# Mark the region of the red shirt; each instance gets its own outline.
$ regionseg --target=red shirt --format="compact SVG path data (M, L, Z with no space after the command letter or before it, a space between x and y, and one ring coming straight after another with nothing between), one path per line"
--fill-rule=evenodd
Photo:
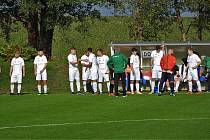
M168 70L173 71L173 69L176 63L176 59L173 55L169 54L166 54L168 55L163 56L160 63L162 70Z

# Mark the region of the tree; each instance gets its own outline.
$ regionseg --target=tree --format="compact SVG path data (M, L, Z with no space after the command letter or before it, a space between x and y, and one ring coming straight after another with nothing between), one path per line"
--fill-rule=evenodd
M133 20L130 27L130 36L136 40L148 40L146 41L155 40L161 40L162 38L162 36L167 36L167 35L171 30L171 25L173 22L171 15L171 2L167 0L155 0L157 1L151 0L146 1L144 0L136 0L134 4L133 11Z
M175 21L177 24L180 31L181 35L180 39L183 41L187 41L188 37L187 37L189 32L192 25L192 24L191 20L190 23L185 24L184 21L184 16L183 18L182 13L189 11L189 5L187 1L181 0L174 0L173 4L174 4L173 6L175 10L173 14L171 15L175 17Z
M196 13L196 16L192 19L194 19L193 24L193 25L197 30L197 35L199 40L202 41L203 39L203 34L205 30L206 30L210 31L210 1L208 0L190 0L189 4L190 6L189 10L193 13Z
M93 8L98 2L97 0L22 0L18 3L13 2L14 6L15 4L16 10L15 15L11 15L8 11L7 14L14 17L16 21L21 21L26 28L28 32L28 45L32 47L37 49L40 48L44 49L45 52L48 57L51 57L52 53L52 44L54 29L56 25L63 27L69 26L74 22L82 22L86 20L86 18L91 17L91 18L95 17L99 17L100 14ZM5 2L9 1L11 0L5 0L7 1Z

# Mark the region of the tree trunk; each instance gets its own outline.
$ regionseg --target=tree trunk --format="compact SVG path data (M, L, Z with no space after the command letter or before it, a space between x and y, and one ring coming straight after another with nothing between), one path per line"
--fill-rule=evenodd
M47 10L48 9L44 8L41 10L40 19L40 43L39 41L40 48L42 48L44 50L45 54L47 57L47 58L51 58L52 54L52 44L54 29L54 27L51 27L48 23L47 19L48 15Z
M39 47L39 32L38 13L29 13L29 19L26 26L28 34L28 45L33 48L38 49Z

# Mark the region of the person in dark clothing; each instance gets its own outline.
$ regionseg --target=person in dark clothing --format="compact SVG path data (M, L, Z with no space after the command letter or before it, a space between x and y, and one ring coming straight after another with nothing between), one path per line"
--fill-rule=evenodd
M114 81L115 87L114 85L115 91L115 93L117 97L119 96L118 87L118 85L121 78L122 83L123 93L123 97L126 97L126 76L125 72L126 66L128 62L128 60L125 55L120 52L120 49L117 48L115 51L116 51L114 55L110 57L110 58L107 64L108 64L108 67L112 70L114 70Z

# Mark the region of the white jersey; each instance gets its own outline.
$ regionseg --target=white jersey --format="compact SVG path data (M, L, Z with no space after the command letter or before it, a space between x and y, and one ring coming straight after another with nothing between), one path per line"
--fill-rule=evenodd
M134 69L137 68L141 67L140 66L140 60L138 55L131 55L130 60L130 64L132 64Z
M69 68L77 68L78 66L78 64L70 64L73 62L77 62L78 60L77 61L77 56L75 55L69 54L68 56Z
M192 68L197 66L200 61L201 63L201 60L198 55L194 54L193 54L190 56L188 55L187 61L189 68Z
M162 57L163 57L164 53L162 50L158 53L155 49L153 52L152 50L151 57L153 60L153 64L159 66L160 66L160 62Z
M89 57L87 55L83 55L81 58L81 64L89 65ZM85 69L87 68L83 66L84 70Z
M97 64L96 56L92 53L89 55L89 62L92 63L92 68L91 66L90 70L95 70L93 71L97 70L98 67Z
M97 57L97 63L99 67L97 68L99 68L99 72L103 73L107 73L109 70L107 63L108 63L109 59L110 58L106 55L102 55L104 56Z
M41 73L39 72L44 68L45 64L49 63L47 61L47 60L46 56L42 55L44 56L39 56L39 55L35 57L34 64L37 65L37 73ZM43 72L46 72L46 68L45 71Z
M22 69L25 64L24 65L24 61L23 58L19 57L17 58L13 58L11 62L11 65L13 69L12 74L13 75L22 75Z

